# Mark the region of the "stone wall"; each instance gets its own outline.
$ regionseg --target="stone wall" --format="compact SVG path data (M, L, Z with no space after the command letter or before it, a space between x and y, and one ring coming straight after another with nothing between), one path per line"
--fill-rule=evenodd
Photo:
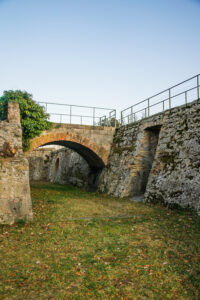
M44 180L45 181L48 179L49 171L51 160L51 156L52 152L56 151L56 148L52 147L50 148L43 147L39 148L34 150L35 151L29 152L26 156L29 162L29 177L31 181L40 181Z
M0 149L2 152L5 143L9 143L12 149L16 150L16 155L18 156L22 154L22 134L20 122L20 117L18 109L18 105L14 103L9 103L8 106L8 113L7 120L3 121L0 122Z
M160 138L158 150L155 158L145 194L145 198L147 202L161 202L165 203L169 206L173 206L177 204L183 207L193 207L200 215L200 102L196 102L185 107L177 108L166 114L160 134Z
M29 161L30 171L30 180L45 180L62 184L71 184L75 186L82 187L88 187L90 183L91 176L90 175L91 172L88 164L79 154L74 151L70 149L66 148L57 149L52 147L42 147L35 150L29 153L27 157Z
M29 179L29 165L27 159L24 157L22 149L22 133L21 129L20 120L19 105L15 103L8 103L8 113L7 120L0 122L0 223L7 224L11 224L20 219L32 220L32 207L30 194Z
M49 169L48 180L52 182L56 182L62 184L71 184L75 186L82 187L88 187L89 183L89 179L90 169L88 163L77 153L69 149L65 148L61 150L57 150L56 152L52 152L51 157L50 167Z
M200 102L194 102L184 106L178 107L165 112L126 126L117 129L106 168L103 171L100 178L99 191L120 197L131 197L135 195L140 195L145 193L145 201L150 202L162 202L168 205L178 205L182 207L191 207L195 209L200 213L200 114Z

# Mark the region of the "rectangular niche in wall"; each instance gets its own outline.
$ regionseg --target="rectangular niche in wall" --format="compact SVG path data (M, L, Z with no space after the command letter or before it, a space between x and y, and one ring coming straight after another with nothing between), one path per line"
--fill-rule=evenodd
M137 196L142 195L145 193L147 184L148 182L149 175L151 170L155 155L158 143L159 135L161 127L162 126L152 126L154 127L149 127L144 130L144 134L143 138L141 142L140 150L136 159L137 161L137 174L133 179L132 191L131 196Z

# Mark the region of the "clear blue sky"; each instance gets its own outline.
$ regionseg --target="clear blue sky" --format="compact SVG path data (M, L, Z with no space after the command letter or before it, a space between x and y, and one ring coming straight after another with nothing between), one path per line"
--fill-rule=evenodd
M32 93L36 100L74 104L102 106L123 109L153 94L200 72L200 1L193 0L40 0L0 0L0 95L7 89L21 89Z

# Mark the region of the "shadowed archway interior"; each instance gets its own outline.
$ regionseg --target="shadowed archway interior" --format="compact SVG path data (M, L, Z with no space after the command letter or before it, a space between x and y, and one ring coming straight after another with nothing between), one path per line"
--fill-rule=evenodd
M78 143L73 142L69 141L53 141L55 142L50 142L42 145L42 146L51 145L58 145L66 147L71 149L75 151L85 159L92 170L101 170L105 165L101 158L94 152L90 149Z

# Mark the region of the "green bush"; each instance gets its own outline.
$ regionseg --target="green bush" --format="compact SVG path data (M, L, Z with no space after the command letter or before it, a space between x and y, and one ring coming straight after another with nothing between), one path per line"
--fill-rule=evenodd
M97 124L100 126L108 126L115 127L119 127L120 125L119 121L114 117L110 118L106 118L102 120Z
M13 91L4 91L3 95L0 99L0 120L5 119L7 112L7 103L12 102L19 103L20 109L21 120L22 132L22 136L23 150L25 151L29 149L30 145L30 139L40 135L43 130L49 130L52 126L51 122L48 121L49 115L44 112L43 108L36 103L32 98L32 95L24 91L16 90L18 91Z
M0 98L0 121L5 120L7 116L7 101L4 100Z

